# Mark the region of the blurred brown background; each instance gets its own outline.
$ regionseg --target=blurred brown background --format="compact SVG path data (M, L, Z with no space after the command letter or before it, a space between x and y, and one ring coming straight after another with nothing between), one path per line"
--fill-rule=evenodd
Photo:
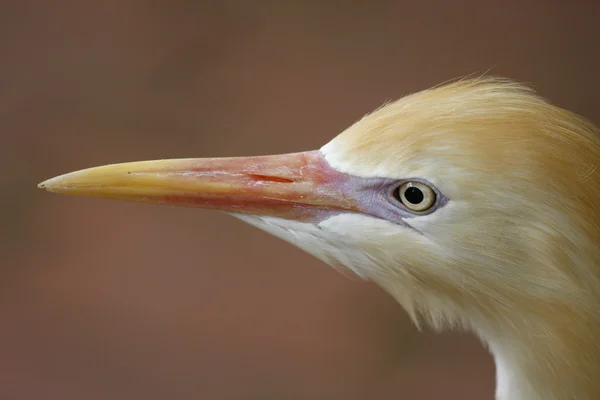
M296 249L230 217L206 211L57 196L35 189L37 182L65 172L106 163L159 158L270 154L315 149L367 112L386 101L456 77L485 71L529 82L552 101L600 122L599 2L595 1L465 1L459 2L347 1L311 2L140 0L68 1L5 0L0 2L0 124L1 200L0 251L0 400L142 399L493 399L494 365L482 346L469 336L418 334L393 300L375 286L343 276Z

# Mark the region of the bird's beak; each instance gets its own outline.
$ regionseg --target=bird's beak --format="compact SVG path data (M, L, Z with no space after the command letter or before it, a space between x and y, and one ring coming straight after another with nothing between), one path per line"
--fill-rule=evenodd
M141 202L195 207L221 210L229 212L259 215L266 215L298 220L308 220L330 212L353 211L358 207L344 192L345 175L331 168L318 150L300 153L269 156L229 158L181 159L134 162L109 165L81 170L53 178L40 183L38 187L57 193Z

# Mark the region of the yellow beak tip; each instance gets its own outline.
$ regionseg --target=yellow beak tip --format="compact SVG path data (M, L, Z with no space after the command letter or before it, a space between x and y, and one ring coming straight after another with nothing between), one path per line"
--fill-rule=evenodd
M61 178L60 176L48 179L42 182L37 185L37 188L42 189L49 191L53 191L53 189L56 189Z

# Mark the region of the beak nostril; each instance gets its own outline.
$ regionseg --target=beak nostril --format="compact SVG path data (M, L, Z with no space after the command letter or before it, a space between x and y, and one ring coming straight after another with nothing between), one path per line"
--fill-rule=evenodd
M248 178L259 181L265 181L279 183L292 183L295 181L294 180L286 178L274 176L255 174L247 174Z

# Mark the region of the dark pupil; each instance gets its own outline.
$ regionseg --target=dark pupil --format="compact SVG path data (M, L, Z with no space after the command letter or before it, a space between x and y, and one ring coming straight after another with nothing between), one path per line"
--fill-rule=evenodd
M424 198L424 196L423 192L419 189L415 187L410 187L405 190L404 195L405 199L409 202L413 204L418 204L422 202Z

